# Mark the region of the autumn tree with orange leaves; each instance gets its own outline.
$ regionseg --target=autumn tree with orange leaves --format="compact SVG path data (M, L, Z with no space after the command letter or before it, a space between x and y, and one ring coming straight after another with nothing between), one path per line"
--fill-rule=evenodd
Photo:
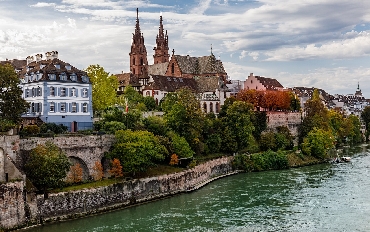
M101 163L102 162L96 161L93 167L93 171L92 176L95 181L103 180L102 179L104 175L103 168L103 167Z
M115 158L111 161L111 169L109 171L112 176L116 178L118 177L122 177L123 176L122 167L121 163L120 163L119 159Z
M285 111L290 110L291 98L291 93L287 91L272 91L266 90L268 91L248 90L243 90L239 92L237 96L237 100L243 101L249 103L251 103L254 107L258 109L260 107L265 109L266 110L273 111L280 110Z
M83 171L79 163L74 164L76 165L71 166L70 171L67 177L67 181L71 183L77 183L82 182L83 178Z

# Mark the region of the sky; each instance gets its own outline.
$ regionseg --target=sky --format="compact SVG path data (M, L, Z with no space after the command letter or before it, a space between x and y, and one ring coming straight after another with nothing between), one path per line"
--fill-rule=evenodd
M51 51L58 51L60 59L80 69L86 69L89 65L98 64L111 74L129 72L129 55L136 19L136 8L139 8L139 16L141 31L144 35L149 64L153 64L154 45L159 25L159 16L163 16L164 29L168 31L170 54L174 48L176 55L205 56L211 54L211 47L214 55L222 61L230 79L237 80L244 80L251 74L277 79L284 87L300 86L321 88L331 94L353 94L359 85L365 98L370 98L370 0L286 0L282 1L270 0L69 0L47 1L19 0L0 0L0 60L11 59L24 59L28 56Z

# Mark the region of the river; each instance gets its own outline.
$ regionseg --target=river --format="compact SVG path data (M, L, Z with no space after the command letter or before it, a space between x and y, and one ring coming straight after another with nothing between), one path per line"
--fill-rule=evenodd
M363 146L351 151L352 159L350 163L324 164L280 171L271 171L255 173L244 173L217 180L194 192L120 210L95 216L33 228L25 231L32 232L92 232L127 231L247 231L370 231L370 159L369 150Z

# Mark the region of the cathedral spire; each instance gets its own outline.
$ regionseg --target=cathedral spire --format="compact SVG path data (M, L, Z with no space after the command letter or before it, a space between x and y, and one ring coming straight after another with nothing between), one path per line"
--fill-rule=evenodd
M162 13L160 14L159 31L156 38L156 47L154 47L155 54L153 56L154 60L154 64L169 62L169 56L168 51L169 49L168 44L168 40L167 29L165 34L164 35L163 22Z
M146 74L147 72L147 64L148 66L147 57L147 53L146 48L144 42L144 37L142 33L141 33L139 20L138 11L138 7L136 10L137 16L136 18L135 33L133 33L133 36L131 48L131 52L129 53L130 59L130 71L133 75L137 76L141 76Z

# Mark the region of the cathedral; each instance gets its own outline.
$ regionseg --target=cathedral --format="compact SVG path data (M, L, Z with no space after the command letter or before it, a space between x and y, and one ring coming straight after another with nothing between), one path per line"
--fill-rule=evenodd
M141 32L138 9L137 9L135 30L133 34L131 48L129 55L130 61L130 73L116 74L119 82L118 94L122 94L126 85L130 85L145 96L151 96L155 99L157 103L169 92L175 91L180 88L186 86L191 88L200 95L207 96L203 93L198 93L200 89L204 90L209 88L208 101L219 101L203 107L208 111L217 112L220 104L223 100L220 102L220 97L214 96L222 94L222 99L226 98L226 94L223 93L227 88L228 77L221 61L215 57L211 48L211 54L207 56L196 57L192 57L188 55L176 55L174 49L172 49L172 55L169 54L169 37L167 32L164 28L162 14L159 19L159 30L156 39L156 45L153 49L154 53L153 57L154 63L149 65L147 57L148 56L143 33ZM209 85L207 88L199 86Z

